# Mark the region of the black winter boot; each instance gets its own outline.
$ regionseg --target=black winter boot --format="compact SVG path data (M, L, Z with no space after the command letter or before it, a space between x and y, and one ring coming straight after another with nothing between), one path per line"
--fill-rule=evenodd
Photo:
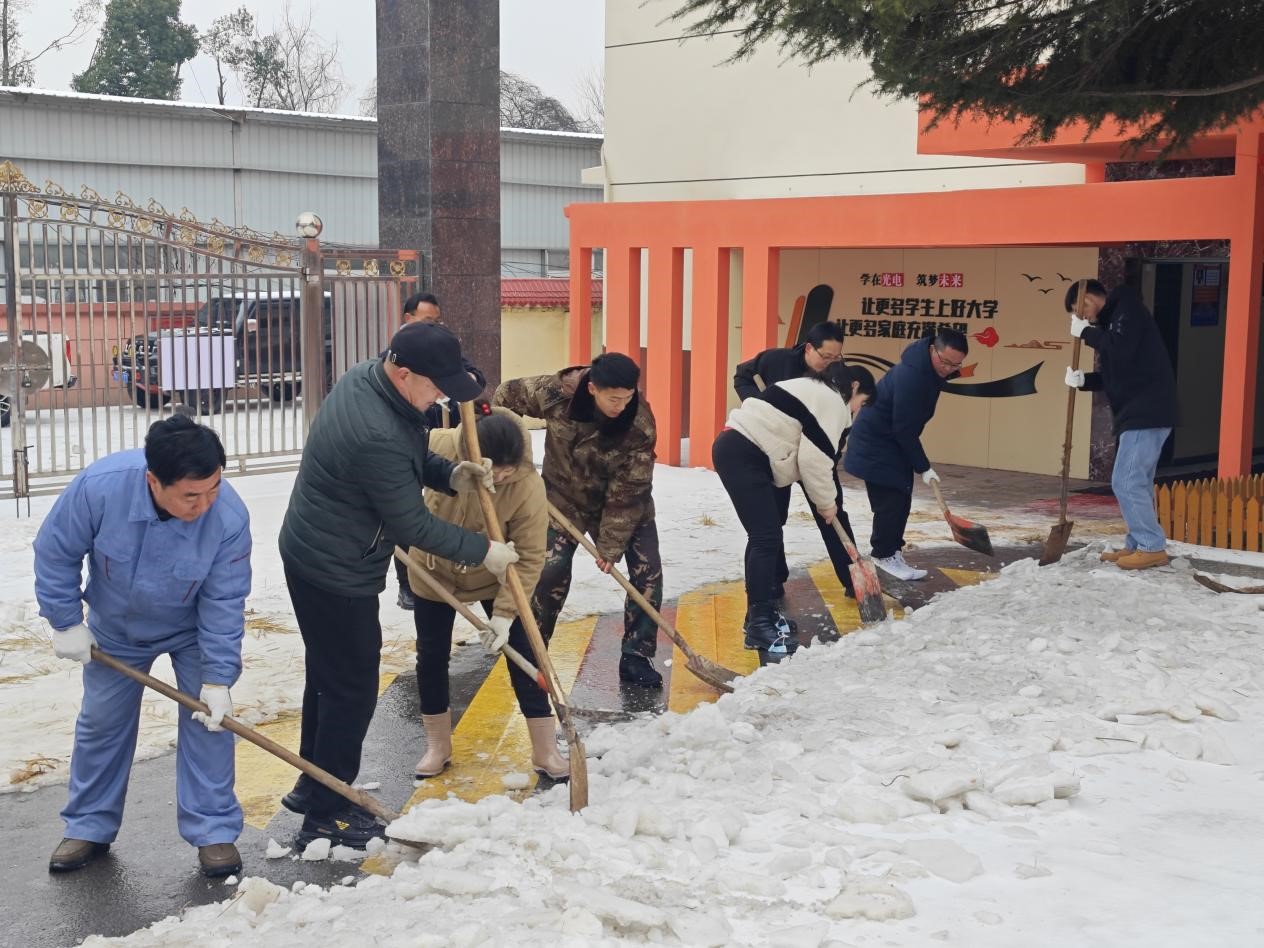
M748 613L748 617L744 627L744 644L747 649L766 651L771 658L778 658L793 653L798 647L798 643L791 633L788 626L781 625L779 621L787 621L777 611L773 601L751 603Z
M648 688L660 688L664 685L662 676L654 667L650 659L641 655L625 653L621 656L619 667L620 681Z

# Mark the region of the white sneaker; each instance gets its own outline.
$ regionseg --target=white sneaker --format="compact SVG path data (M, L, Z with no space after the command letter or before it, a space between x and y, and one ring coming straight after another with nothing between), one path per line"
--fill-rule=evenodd
M885 572L896 579L911 581L921 580L927 576L927 571L915 568L906 563L901 552L897 551L894 555L884 558L875 558L874 563Z

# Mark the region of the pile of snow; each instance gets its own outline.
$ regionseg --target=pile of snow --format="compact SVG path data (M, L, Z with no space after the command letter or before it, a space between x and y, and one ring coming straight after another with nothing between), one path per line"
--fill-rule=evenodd
M54 497L32 499L32 517L11 520L0 533L0 710L4 714L6 739L0 753L0 791L27 790L66 779L75 719L81 698L80 666L53 656L46 623L37 615L31 544ZM243 675L232 691L236 717L253 726L302 709L303 647L292 612L276 542L293 483L292 471L232 478L232 483L252 512L253 590L248 600ZM655 471L655 498L666 594L669 600L707 583L741 578L745 535L727 496L713 471L658 466ZM575 560L574 581L562 619L622 611L624 593L582 553ZM383 632L383 672L403 672L413 666L415 633L411 614L396 608L396 582L392 572L380 601ZM167 752L176 742L176 705L149 691L145 694L136 758L145 759ZM786 533L787 559L795 567L821 560L826 554L801 492L795 490ZM1008 516L1006 525L989 525L996 544L1045 537L1049 518L1042 516ZM947 530L933 502L919 499L908 535L911 541L945 540ZM867 536L871 519L863 491L849 491L845 500L858 536ZM477 643L475 631L458 617L455 641ZM154 665L153 674L171 684L175 679L165 656ZM535 458L543 458L543 431L536 431ZM1076 540L1088 538L1087 524L1077 525Z
M1264 928L1261 779L1264 774L1264 618L1259 597L1217 596L1193 584L1187 566L1130 574L1099 564L1090 550L1045 569L1023 560L988 583L947 594L909 618L808 649L739 683L735 693L691 712L597 730L588 740L591 805L580 814L568 814L564 787L518 803L497 795L471 805L454 799L426 801L392 826L392 832L436 847L386 877L365 878L353 887L279 886L248 877L232 903L194 909L123 939L127 945L267 945L272 948L331 942L426 945L593 945L618 942L693 945L972 945L1258 945Z

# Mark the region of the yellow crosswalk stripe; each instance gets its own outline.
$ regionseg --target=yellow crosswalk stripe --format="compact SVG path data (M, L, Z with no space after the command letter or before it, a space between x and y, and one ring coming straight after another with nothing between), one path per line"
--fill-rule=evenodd
M242 807L246 825L264 830L280 810L280 799L293 785L299 773L290 765L253 744L246 741L238 741L235 750L236 772L235 790ZM296 753L300 743L301 714L296 711L256 728L260 733ZM397 677L395 673L380 675L379 697Z
M939 567L939 571L959 586L975 585L999 574L985 571Z
M453 763L442 775L423 781L403 808L405 812L423 800L453 796L471 802L493 794L506 794L521 799L530 794L539 780L531 768L531 745L525 721L519 712L503 657L497 661L460 719L453 733ZM557 625L548 650L564 692L570 693L597 622L594 616ZM362 871L385 875L394 869L394 861L372 856L361 864ZM501 780L506 774L527 774L528 780L525 789L508 791Z
M741 583L729 583L696 590L681 597L677 605L676 628L696 653L718 664L743 674L751 674L758 666L757 653L743 649L741 627L745 609L745 597ZM683 714L701 703L717 700L720 693L687 670L685 656L678 647L673 646L668 710Z

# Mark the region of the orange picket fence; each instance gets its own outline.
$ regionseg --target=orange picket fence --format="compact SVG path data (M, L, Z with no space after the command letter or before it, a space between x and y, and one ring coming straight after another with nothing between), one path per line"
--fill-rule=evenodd
M1212 547L1257 552L1264 551L1264 517L1260 514L1264 503L1264 474L1230 479L1208 479L1164 485L1156 488L1156 503L1160 524L1168 538Z

